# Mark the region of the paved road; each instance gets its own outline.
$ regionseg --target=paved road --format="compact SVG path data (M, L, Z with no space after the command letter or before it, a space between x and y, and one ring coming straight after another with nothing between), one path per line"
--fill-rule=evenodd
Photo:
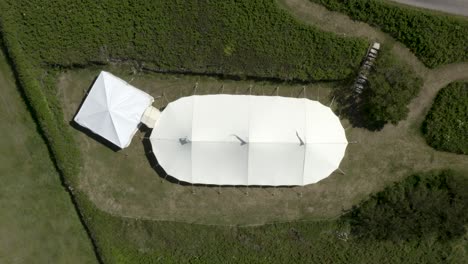
M440 11L459 15L468 16L468 0L390 0L397 2L409 5L431 9Z

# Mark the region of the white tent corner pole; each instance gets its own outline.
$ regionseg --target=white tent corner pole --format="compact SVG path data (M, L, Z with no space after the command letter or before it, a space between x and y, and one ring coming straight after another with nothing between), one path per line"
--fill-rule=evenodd
M332 99L332 100L329 106L331 108L333 104L335 97L335 95Z
M198 82L196 82L193 89L192 94L193 95L195 95L197 91L198 86Z
M167 98L164 90L162 94L162 95L165 100L168 105L170 102Z

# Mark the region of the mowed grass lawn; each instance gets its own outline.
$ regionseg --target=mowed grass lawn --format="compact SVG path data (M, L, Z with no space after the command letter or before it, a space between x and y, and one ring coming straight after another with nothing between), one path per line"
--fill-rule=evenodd
M73 131L81 147L85 161L80 177L79 188L85 192L98 208L114 215L143 219L162 220L221 225L256 225L271 222L278 222L302 219L333 219L370 194L380 190L390 183L401 179L416 171L427 171L433 169L450 168L463 170L468 168L468 160L466 156L438 152L429 147L419 132L420 124L407 124L403 122L397 126L386 126L381 132L370 132L363 129L351 128L346 120L342 120L349 141L358 142L349 145L344 159L340 167L345 173L336 172L319 183L303 187L281 188L265 188L185 186L165 180L163 175L158 175L151 167L144 148L144 133L138 132L129 148L116 153L78 130ZM249 93L249 87L252 86L252 94L275 94L275 88L278 84L247 81L224 81L207 77L146 74L130 75L131 66L110 66L106 69L128 81L132 79L132 84L156 97L164 93L166 98L156 99L155 105L159 108L180 97L192 94L194 85L198 82L197 94L223 93L238 94ZM59 96L62 100L67 121L72 119L91 84L101 69L95 68L64 72L58 79ZM331 104L330 91L338 84L329 83L308 84L306 96L311 99L318 99L326 105ZM283 96L302 96L302 85L280 84L279 94Z
M0 52L0 263L97 263L91 244L73 206L71 199L62 186L58 175L50 159L46 146L38 133L36 126L20 95L12 73L2 52Z

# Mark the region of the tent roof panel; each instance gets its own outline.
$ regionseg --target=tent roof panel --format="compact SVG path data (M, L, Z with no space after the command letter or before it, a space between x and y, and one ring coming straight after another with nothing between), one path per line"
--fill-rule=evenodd
M248 145L241 145L236 142L227 142L223 143L217 142L192 142L192 183L223 185L248 185L246 170L247 171Z
M192 139L192 129L193 107L193 99L190 97L184 97L170 103L166 107L162 112L160 117L154 127L163 127L163 129L154 129L152 133L152 137L156 138L165 139L169 139L177 141L181 138L185 138Z
M249 165L248 169L249 181L249 185L302 185L303 177L303 168L305 153L305 146L300 146L299 144L289 143L281 143L277 144L273 143L253 143L249 145Z
M297 135L304 135L305 131L305 109L304 101L300 99L282 97L256 96L251 98L251 107L249 112L250 116L249 138L250 142L272 142L281 143L285 142L294 143L300 143Z
M154 152L157 158L158 164L164 164L164 169L166 173L174 177L176 177L181 181L188 182L192 182L192 159L191 161L192 145L190 144L181 144L178 142L171 140L152 140L152 144L155 144L159 147L154 148Z
M74 119L77 123L87 128L121 148L127 147L130 143L133 136L136 131L141 118L147 107L151 105L154 100L151 96L141 91L115 76L109 73L103 71L97 78L83 104Z
M218 95L215 101L210 96L194 96L193 98L194 102L193 123L197 125L192 127L192 141L211 141L234 142L239 142L237 136L245 140L248 138L249 128L249 96L239 96L233 97L229 95Z

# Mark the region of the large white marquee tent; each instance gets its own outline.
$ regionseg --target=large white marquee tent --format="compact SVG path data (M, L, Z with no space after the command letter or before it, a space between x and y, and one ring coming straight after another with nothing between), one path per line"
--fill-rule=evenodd
M317 182L327 177L337 169L343 157L348 143L342 126L337 116L327 107L316 101L284 97L233 95L187 96L171 103L165 108L157 122L150 138L153 150L160 164L168 174L182 181L197 184L230 185L265 185L270 186L305 185Z
M102 71L96 80L84 102L74 119L77 123L106 139L121 148L127 147L130 143L133 136L136 132L144 112L154 101L153 97L138 89L132 86L123 80L107 72Z

